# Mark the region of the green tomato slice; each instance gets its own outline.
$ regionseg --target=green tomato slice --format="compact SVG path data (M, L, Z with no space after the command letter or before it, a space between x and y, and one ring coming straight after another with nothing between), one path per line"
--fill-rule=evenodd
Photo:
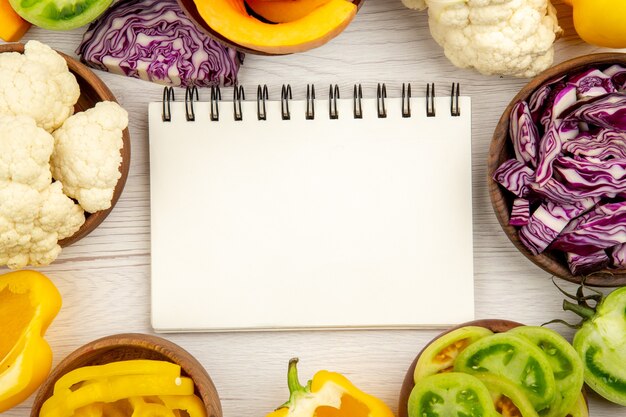
M453 372L449 372L430 376L423 378L416 384L411 393L408 402L408 411L409 417L494 417L498 416L493 404L490 393L480 380L471 375Z
M510 330L509 333L523 337L541 349L548 360L553 372L557 390L555 397L548 410L541 413L543 417L562 417L573 407L580 395L583 383L583 365L575 349L558 333L548 328L531 326L522 326Z
M575 349L582 360L584 369L584 379L589 387L608 400L626 407L626 353L626 286L612 292L597 306L595 316L585 322L574 338L573 343Z
M535 410L533 405L523 391L517 385L502 377L489 373L480 373L476 375L487 388L491 394L496 411L504 417L540 417Z
M33 24L40 27L51 30L70 30L87 24L94 20L104 12L111 4L113 0L9 0L12 7L21 17Z
M435 340L422 351L416 364L414 375L415 384L425 377L443 372L451 371L454 365L454 361L461 351L471 344L480 339L494 334L490 330L483 327L473 326L467 326L452 331L442 336Z
M553 371L543 351L525 339L508 333L500 333L477 341L465 349L456 359L454 371L476 374L488 372L503 377L519 387L527 396L537 411L542 410L550 405L555 397L556 387Z
M589 414L587 404L584 395L581 393L578 398L573 407L568 413L565 417L589 417Z

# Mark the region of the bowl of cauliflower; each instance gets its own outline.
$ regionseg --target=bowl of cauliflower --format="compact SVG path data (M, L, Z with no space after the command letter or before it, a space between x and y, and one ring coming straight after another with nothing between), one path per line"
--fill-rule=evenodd
M76 242L90 233L108 216L122 193L128 173L130 161L130 139L128 131L128 113L117 103L113 94L93 72L77 61L37 41L30 41L26 44L0 44L0 171L0 265L15 269L31 266L46 266L57 258L62 248Z

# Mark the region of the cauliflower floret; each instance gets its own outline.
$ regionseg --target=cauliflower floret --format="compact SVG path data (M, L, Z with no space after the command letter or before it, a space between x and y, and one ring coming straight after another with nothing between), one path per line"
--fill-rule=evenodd
M62 185L59 181L51 184L51 177L49 161L53 150L53 137L43 129L37 127L34 120L26 116L12 116L2 115L0 119L0 185L0 265L7 265L11 268L20 268L30 264L36 266L49 264L56 258L61 250L58 241L75 233L85 221L83 210L62 192Z
M80 93L79 86L74 75L69 72L66 62L62 57L49 47L37 41L30 41L26 44L24 54L14 53L4 53L0 54L0 110L0 114L15 115L26 115L31 117L36 121L37 125L50 132L59 127L67 118L73 114L75 104L78 100Z
M102 210L108 209L111 205L114 189L121 175L119 169L122 159L120 151L123 147L122 132L128 125L128 113L115 102L100 102L93 108L70 117L53 135L55 139L55 146L51 161L53 177L62 182L67 195L77 200L84 210L91 213Z
M39 191L50 185L51 181L51 174L49 160L53 150L54 140L50 134L36 125L32 118L25 116L9 116L0 114L0 130L1 134L0 147L0 181L13 181L27 185Z
M562 33L556 17L556 11L549 0L425 0L429 10L429 24L432 36L444 49L445 56L455 65L461 68L474 68L485 75L510 75L520 77L532 77L549 67L553 63L554 51L553 44L557 36Z

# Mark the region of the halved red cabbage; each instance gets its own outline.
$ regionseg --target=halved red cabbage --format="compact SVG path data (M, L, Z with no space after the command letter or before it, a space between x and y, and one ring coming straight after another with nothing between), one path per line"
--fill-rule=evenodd
M541 205L533 214L530 218L528 224L520 229L519 234L520 239L525 246L535 255L543 252L557 237L563 231L570 221L590 209L595 203L587 202L583 203L559 205L548 201Z
M610 249L611 259L611 266L615 268L626 268L626 244L620 244Z
M539 139L539 134L536 126L532 119L529 107L527 103L523 101L516 104L513 108L511 114L509 133L511 138L516 156L518 160L526 163L534 168L537 164L536 160L537 156L537 143Z
M597 69L589 69L569 79L569 84L575 86L579 98L594 97L612 93L617 91L612 81L610 76Z
M626 159L612 159L605 161L591 161L576 157L559 156L554 163L554 170L559 173L562 183L572 189L580 191L582 195L589 197L608 197L613 198L619 193L626 190Z
M581 255L574 253L568 253L566 254L568 265L573 275L585 275L604 268L608 266L610 260L605 251L601 250L588 255Z
M595 209L581 216L573 222L567 228L554 243L554 248L568 252L584 255L590 255L601 249L607 249L620 244L626 243L626 201L615 203L610 203L599 206Z
M570 140L564 141L563 146L563 150L577 156L590 157L597 158L602 161L609 159L626 159L626 132L609 129L604 129L594 134L585 131L575 138Z
M535 181L541 186L545 185L548 180L552 177L553 171L553 163L554 161L562 151L562 142L558 130L561 123L557 120L551 123L548 129L542 138L539 144L539 151L537 168Z
M530 215L530 204L529 200L522 198L516 198L513 203L509 224L513 226L524 226L528 224Z
M195 85L201 87L216 85L235 85L243 55L222 45L201 32L187 17L175 0L130 0L118 2L111 7L98 19L91 24L85 33L82 41L76 52L86 64L98 69L167 85L180 86Z
M522 197L528 194L528 185L534 180L534 171L516 159L511 159L504 162L495 172L493 176L494 180L519 197Z

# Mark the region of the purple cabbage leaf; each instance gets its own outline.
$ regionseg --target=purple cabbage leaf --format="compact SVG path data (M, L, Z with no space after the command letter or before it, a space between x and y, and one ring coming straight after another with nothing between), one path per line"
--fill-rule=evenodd
M610 159L626 159L626 132L609 129L603 129L595 134L584 132L578 136L563 143L563 150L577 156L598 158L601 162Z
M527 195L529 191L528 185L534 180L534 171L516 159L511 159L506 161L494 172L493 179L511 192L519 197L523 197Z
M575 275L586 275L590 273L607 267L610 261L609 258L604 250L601 250L588 255L581 255L574 253L567 253L566 256L570 271Z
M546 184L546 182L553 176L553 163L560 154L562 150L562 142L559 133L559 121L554 121L550 126L542 138L539 145L539 151L537 168L535 181L541 186Z
M595 97L600 96L617 91L611 79L611 77L598 69L590 69L573 77L568 81L571 85L576 87L578 97L580 98Z
M611 257L611 266L615 268L626 268L626 243L620 244L613 247L609 250Z
M522 101L514 106L511 113L510 130L510 135L517 159L533 167L537 164L536 160L537 156L537 145L539 138L539 134L536 126L532 119L529 107L526 102Z
M530 216L530 204L529 200L522 198L516 198L513 203L509 224L513 226L524 226L528 224Z

